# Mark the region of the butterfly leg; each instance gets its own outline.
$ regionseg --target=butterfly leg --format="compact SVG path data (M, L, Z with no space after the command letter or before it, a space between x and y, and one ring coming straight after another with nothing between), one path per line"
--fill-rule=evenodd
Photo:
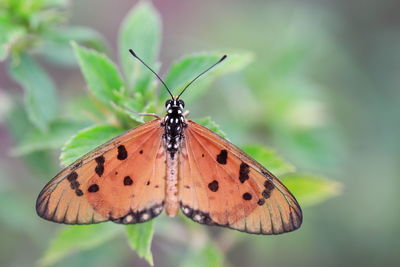
M162 119L159 116L154 113L138 113L134 110L128 107L125 107L127 110L133 113L136 113L141 116L151 116L156 118L158 119ZM117 104L115 102L111 102L111 104L113 107L117 107Z
M138 115L143 116L150 116L154 117L158 119L161 119L157 114L153 113L138 113Z
M185 118L189 116L190 112L191 111L187 110L182 114Z

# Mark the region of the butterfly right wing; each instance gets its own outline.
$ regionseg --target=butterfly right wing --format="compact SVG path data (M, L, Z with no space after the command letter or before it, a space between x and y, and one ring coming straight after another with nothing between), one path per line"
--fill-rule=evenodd
M179 196L183 213L194 221L204 224L222 226L249 233L262 234L278 234L292 231L300 227L302 220L302 212L299 205L294 197L280 181L270 172L238 148L208 129L192 121L188 120L181 152L179 159L179 179L180 183Z
M162 141L162 136L164 132L160 119L155 119L123 134L111 140L78 160L63 170L44 187L37 200L36 209L39 216L47 220L68 224L88 224L111 220L117 223L129 224L146 221L162 213L165 194L165 178L166 172L165 153Z

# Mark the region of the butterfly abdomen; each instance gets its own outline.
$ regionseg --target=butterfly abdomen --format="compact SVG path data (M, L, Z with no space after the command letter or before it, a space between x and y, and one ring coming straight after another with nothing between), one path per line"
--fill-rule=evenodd
M178 193L178 162L176 157L173 158L171 155L167 155L167 168L166 191L166 197L165 204L166 214L172 217L176 216L179 210Z

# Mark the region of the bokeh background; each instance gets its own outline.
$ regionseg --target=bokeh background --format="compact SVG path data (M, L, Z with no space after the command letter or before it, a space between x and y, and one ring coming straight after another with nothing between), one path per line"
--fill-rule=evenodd
M201 1L156 0L152 3L161 15L163 27L160 57L161 73L166 71L170 63L188 53L203 51L219 51L242 50L251 52L254 57L252 63L238 73L229 74L218 79L207 93L190 105L192 117L211 116L237 145L242 145L253 141L270 146L304 173L311 173L337 181L342 193L317 205L304 207L304 221L301 230L281 236L252 236L232 231L198 228L189 236L177 240L163 235L163 231L178 235L182 233L178 222L165 218L156 223L156 233L152 248L156 266L193 266L201 261L202 254L196 254L196 244L208 236L203 231L211 231L218 251L224 256L223 266L396 266L400 264L400 241L398 232L400 215L398 203L400 144L399 140L400 74L400 2L392 0L315 1L241 1L237 0ZM13 128L8 115L14 106L21 102L23 89L8 74L9 61L5 60L0 67L0 119L2 123L0 130L0 266L35 266L60 226L43 221L35 213L34 206L37 194L43 186L59 169L57 161L59 150L48 153L37 152L20 157L12 153L21 131L30 131L25 128ZM73 0L62 10L66 18L64 25L78 25L94 29L106 39L108 56L117 62L117 42L119 25L136 1ZM129 248L124 237L120 236L93 248L69 254L53 266L149 266ZM86 88L82 75L76 65L60 64L38 58L59 87L60 102L85 93ZM46 161L48 165L40 165L38 159Z

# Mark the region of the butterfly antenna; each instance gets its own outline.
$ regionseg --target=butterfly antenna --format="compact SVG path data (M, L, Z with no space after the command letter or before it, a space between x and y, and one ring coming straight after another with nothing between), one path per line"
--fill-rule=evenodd
M197 76L188 84L187 84L180 94L178 96L176 99L180 99L179 98L189 86L201 76L213 68L224 60L226 59L227 55L223 55L219 60L220 61L218 61L208 68L201 73Z
M139 57L136 54L132 49L129 49L129 52L145 66L158 78L165 87L173 100L174 100L174 98L169 88L168 87L159 75L151 68Z

